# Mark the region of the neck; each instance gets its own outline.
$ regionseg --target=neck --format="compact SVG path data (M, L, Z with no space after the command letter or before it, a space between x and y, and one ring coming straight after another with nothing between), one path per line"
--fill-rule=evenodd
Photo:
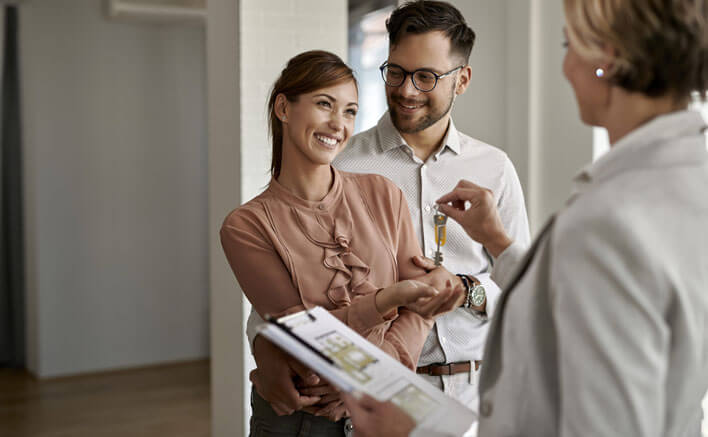
M418 132L412 133L401 133L401 135L411 147L418 158L425 162L433 153L439 149L447 131L450 117L448 112L447 115L431 126Z
M280 184L297 197L310 201L319 201L323 199L330 190L334 180L333 171L330 165L315 164L310 162L306 162L299 156L287 156L294 154L285 152L295 149L292 147L283 147L283 153L280 173L277 180Z
M611 101L616 102L609 109L605 117L605 121L601 125L607 129L610 142L612 146L629 133L658 116L686 108L687 102L677 101L673 96L651 97L638 93L629 93L616 87L612 92Z

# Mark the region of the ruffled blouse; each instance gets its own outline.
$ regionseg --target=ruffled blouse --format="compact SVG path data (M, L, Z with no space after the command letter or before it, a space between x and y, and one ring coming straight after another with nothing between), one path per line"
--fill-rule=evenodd
M274 179L263 193L229 214L221 228L221 242L228 260L243 291L258 313L279 316L315 306L322 306L360 333L410 367L414 366L432 323L407 310L393 311L382 316L375 307L375 291L398 281L415 277L426 273L412 264L411 257L421 254L414 232L405 198L400 190L389 180L381 176L347 173L333 169L334 180L331 189L321 201L310 201L297 197Z

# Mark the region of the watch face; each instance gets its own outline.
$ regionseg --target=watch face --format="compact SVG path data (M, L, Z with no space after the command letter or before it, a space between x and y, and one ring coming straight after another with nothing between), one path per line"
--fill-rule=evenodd
M481 306L484 302L486 297L486 293L484 287L480 285L476 285L472 293L472 304L477 307Z

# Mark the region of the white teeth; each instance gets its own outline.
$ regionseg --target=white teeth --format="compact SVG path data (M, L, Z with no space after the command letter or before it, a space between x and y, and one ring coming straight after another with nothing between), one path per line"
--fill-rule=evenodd
M315 137L320 141L325 143L329 145L333 145L337 144L338 140L336 140L336 139L318 135Z
M416 106L412 106L402 105L404 108L409 109L415 109L418 107Z

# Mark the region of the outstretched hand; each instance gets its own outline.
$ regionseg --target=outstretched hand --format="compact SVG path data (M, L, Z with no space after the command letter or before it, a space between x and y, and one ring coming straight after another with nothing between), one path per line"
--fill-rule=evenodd
M513 242L506 233L498 211L492 191L466 180L461 180L451 192L440 197L437 201L439 205L439 210L460 224L471 238L483 245L494 258L498 256Z
M415 421L402 410L391 402L381 402L365 394L361 394L359 399L350 394L343 394L344 405L350 413L354 428L355 435L358 437L375 437L379 436L396 437L403 437L408 436L415 426Z
M410 309L425 317L435 317L448 312L460 306L464 302L466 295L466 290L460 278L450 272L442 266L436 266L433 260L422 256L415 256L412 260L415 265L428 271L425 275L419 276L415 280L429 285L441 291L437 296L426 299L421 299L413 304L406 306Z

